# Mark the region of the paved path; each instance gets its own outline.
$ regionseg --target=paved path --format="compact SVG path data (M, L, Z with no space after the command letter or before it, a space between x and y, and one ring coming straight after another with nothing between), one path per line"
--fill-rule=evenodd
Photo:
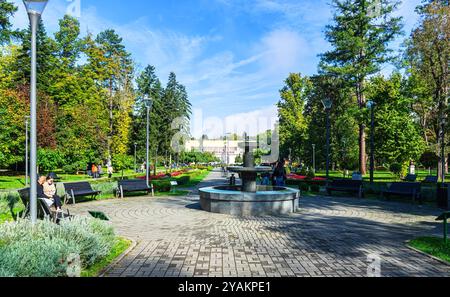
M193 276L243 276L367 276L371 254L380 255L382 276L450 276L450 266L444 264L406 248L404 241L418 236L437 233L439 226L434 220L439 211L429 208L404 204L342 198L302 198L300 212L289 216L241 218L204 212L199 209L198 197L193 194L182 198L152 198L144 197L79 204L71 208L72 212L85 215L88 210L104 211L110 218L118 234L136 240L138 244L134 250L106 274L110 276L172 277ZM214 172L201 186L225 182L218 172Z

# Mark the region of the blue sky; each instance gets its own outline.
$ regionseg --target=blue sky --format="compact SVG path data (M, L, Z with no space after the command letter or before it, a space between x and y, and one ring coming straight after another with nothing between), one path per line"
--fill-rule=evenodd
M58 28L58 20L68 11L80 18L83 35L88 31L95 34L107 28L113 28L121 35L127 48L133 55L139 70L150 64L156 66L159 77L165 82L170 71L174 71L181 83L185 84L195 111L191 132L197 137L203 133L218 137L225 132L241 133L245 130L266 130L276 118L276 104L279 98L278 92L289 72L299 72L309 75L316 73L318 60L317 55L328 49L328 45L324 38L324 27L331 21L332 11L329 5L331 0L154 0L147 1L133 0L124 1L89 0L50 0L43 17L48 31L52 33ZM408 34L418 18L413 9L421 0L404 0L397 14L404 16L405 30ZM25 28L28 22L20 0L13 0L20 8L14 19L15 27ZM386 65L384 72L389 72L391 68ZM395 44L400 44L402 37Z

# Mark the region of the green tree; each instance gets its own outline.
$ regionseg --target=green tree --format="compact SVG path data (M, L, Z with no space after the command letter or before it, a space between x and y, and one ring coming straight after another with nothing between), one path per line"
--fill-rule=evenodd
M10 21L10 19L14 14L17 10L17 8L13 3L3 0L1 1L0 2L0 46L5 44L9 44L11 40L11 38L14 38L19 36L19 32L15 30L12 30L12 25Z
M391 52L388 46L401 31L400 18L391 16L399 5L399 1L381 0L333 0L333 4L336 10L334 17L334 24L327 26L326 31L326 38L331 44L333 48L329 51L323 54L320 66L322 72L335 76L341 77L352 88L357 99L357 104L361 112L366 106L366 81L369 76L377 73L382 65L392 59ZM366 174L366 128L362 120L359 124L359 163L361 173Z
M421 24L412 32L406 53L408 68L412 78L420 77L422 87L420 97L423 99L432 98L432 100L426 100L423 105L429 110L425 129L432 132L433 142L437 145L433 148L438 152L441 143L440 138L442 119L448 118L448 102L450 83L449 77L450 45L450 25L449 21L450 15L450 7L447 1L428 1L425 5L419 8L421 15ZM439 177L443 169L441 165L439 167ZM443 130L448 130L448 122Z
M308 124L303 114L308 95L311 90L311 84L308 77L304 77L298 73L292 73L285 81L285 86L280 91L280 95L281 99L278 103L280 143L280 152L281 156L287 156L291 153L293 157L300 157L302 148L304 145L306 139L307 127Z
M400 74L395 73L388 80L380 76L372 78L368 86L368 93L375 103L375 151L377 160L383 164L388 164L399 163L407 166L410 161L418 161L425 149L425 143L420 133L419 127L411 115L411 105L413 100L405 96L402 89L402 78Z

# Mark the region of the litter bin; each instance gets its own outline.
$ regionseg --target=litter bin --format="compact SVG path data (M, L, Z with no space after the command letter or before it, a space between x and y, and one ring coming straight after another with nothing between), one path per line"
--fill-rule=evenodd
M437 201L438 207L442 209L449 210L450 208L450 197L449 184L443 184L439 183L437 187Z

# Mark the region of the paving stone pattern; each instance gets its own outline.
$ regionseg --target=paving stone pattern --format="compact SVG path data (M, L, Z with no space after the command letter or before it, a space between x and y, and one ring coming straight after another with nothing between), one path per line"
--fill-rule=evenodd
M199 209L198 197L195 190L187 197L167 198L139 197L79 204L69 207L72 213L85 216L89 210L101 211L108 215L118 234L135 240L138 244L129 254L105 275L112 277L190 277L197 276L220 277L366 277L371 270L372 254L380 256L381 276L450 276L450 266L420 254L405 247L405 241L421 235L440 234L440 224L433 221L439 213L437 209L393 202L348 198L315 197L301 199L299 212L293 215L277 217L236 217L205 212ZM218 172L213 172L200 187L226 182Z

